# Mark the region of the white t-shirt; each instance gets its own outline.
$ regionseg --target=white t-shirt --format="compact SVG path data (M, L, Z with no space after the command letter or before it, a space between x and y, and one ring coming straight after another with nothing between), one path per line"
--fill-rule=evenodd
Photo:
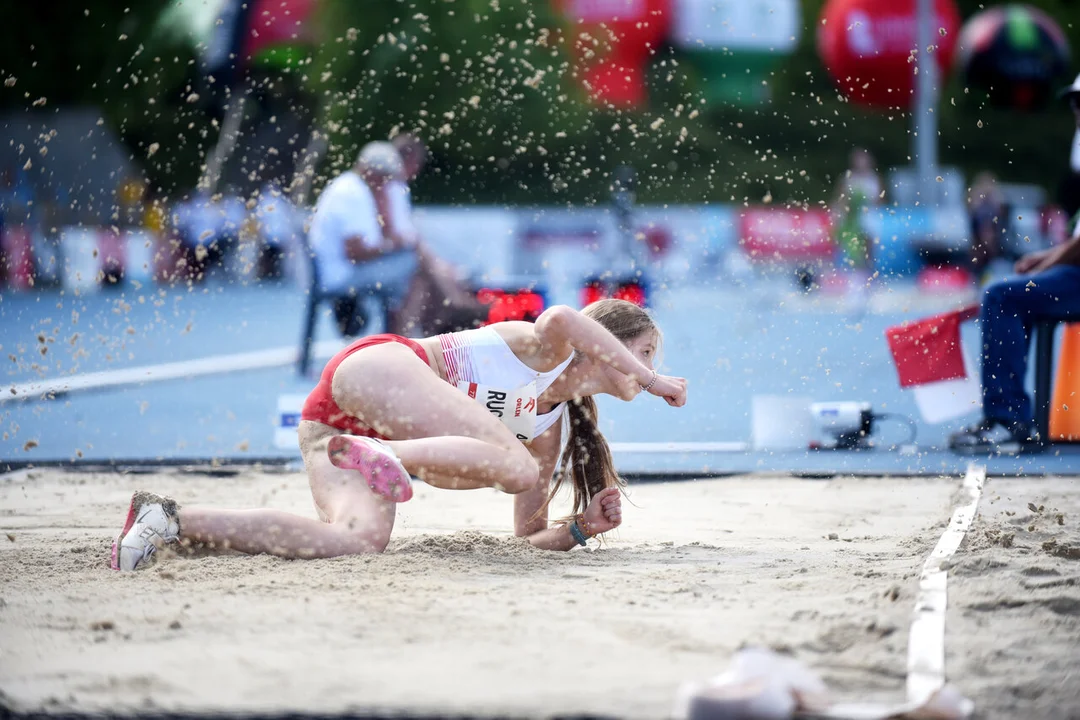
M386 186L387 200L391 226L397 229L404 234L415 238L417 232L412 216L411 194L408 185L402 180L392 180Z
M355 172L347 171L336 178L323 190L317 202L309 233L309 241L324 289L330 292L347 289L354 265L346 253L345 240L350 237L361 236L367 248L376 248L384 244L374 196L367 184Z
M863 201L872 205L878 203L880 199L881 187L881 182L879 177L874 173L854 173L846 180L846 190L849 202L856 192L863 194Z
M285 195L270 187L264 187L259 195L257 204L254 210L255 218L258 224L258 230L264 242L268 245L278 247L286 247L291 244L294 236L300 229L297 210Z
M176 203L173 208L173 216L175 225L192 245L208 245L219 239L224 233L225 218L222 210L213 203L208 197L197 195L191 199Z
M1073 173L1080 173L1080 128L1078 128L1074 134L1074 138L1073 143L1070 160L1070 167Z
M221 215L222 223L222 232L228 236L235 238L239 235L247 219L248 214L245 202L238 197L228 196L221 199L218 209Z

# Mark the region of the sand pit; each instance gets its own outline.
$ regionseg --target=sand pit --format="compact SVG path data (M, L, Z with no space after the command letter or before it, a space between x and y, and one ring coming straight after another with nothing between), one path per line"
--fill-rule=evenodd
M42 469L0 478L0 581L0 702L24 710L356 712L375 709L531 717L577 714L646 718L667 717L679 683L714 676L745 643L783 648L823 674L830 686L847 699L903 700L908 627L920 568L947 523L960 486L959 478L806 480L755 476L635 486L625 510L626 525L602 548L564 554L535 551L510 537L511 500L492 491L451 492L422 487L402 511L387 555L314 561L285 561L263 556L166 556L145 571L122 575L108 569L107 554L132 490L145 487L190 502L239 507L271 506L314 515L303 475L248 472L223 477L178 473L139 475L73 473ZM980 717L1067 718L1080 708L1080 483L1063 479L989 480L974 527L951 563L947 645L949 678L976 703Z

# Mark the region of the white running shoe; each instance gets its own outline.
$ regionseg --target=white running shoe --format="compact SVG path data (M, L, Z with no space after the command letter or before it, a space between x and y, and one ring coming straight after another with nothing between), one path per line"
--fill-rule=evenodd
M133 571L156 551L160 545L179 541L179 532L178 507L174 500L148 492L138 491L133 495L124 527L112 546L111 566L114 570Z

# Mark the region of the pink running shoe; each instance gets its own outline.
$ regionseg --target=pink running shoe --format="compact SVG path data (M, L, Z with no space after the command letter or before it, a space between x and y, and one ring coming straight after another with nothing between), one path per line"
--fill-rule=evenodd
M410 477L397 457L386 445L375 439L360 436L346 435L338 435L330 439L328 446L328 454L332 463L339 468L356 470L363 474L369 486L374 493L395 502L405 502L411 499L413 492Z

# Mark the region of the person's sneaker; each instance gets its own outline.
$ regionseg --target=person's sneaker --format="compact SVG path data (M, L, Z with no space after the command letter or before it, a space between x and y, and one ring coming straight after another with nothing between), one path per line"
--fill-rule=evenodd
M179 537L179 525L177 504L174 500L148 492L138 491L133 495L125 524L112 547L111 566L114 570L125 571L133 571L143 562L152 556L161 545L178 541Z
M1016 423L1010 426L994 419L984 419L979 422L949 436L949 449L960 452L982 454L1016 454L1035 451L1042 448L1037 429L1025 423Z
M367 437L348 435L338 435L331 438L328 443L328 455L333 465L340 468L359 471L365 478L369 487L375 494L395 502L407 502L413 495L410 476L390 447L376 439Z

